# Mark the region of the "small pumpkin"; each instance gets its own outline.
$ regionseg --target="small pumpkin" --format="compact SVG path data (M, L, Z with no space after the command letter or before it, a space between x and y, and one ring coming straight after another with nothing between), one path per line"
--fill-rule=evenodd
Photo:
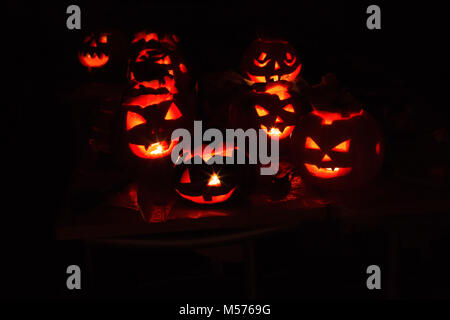
M87 68L89 72L94 68L102 68L109 62L110 58L110 34L105 32L92 32L84 37L83 44L78 53L78 58L81 64Z

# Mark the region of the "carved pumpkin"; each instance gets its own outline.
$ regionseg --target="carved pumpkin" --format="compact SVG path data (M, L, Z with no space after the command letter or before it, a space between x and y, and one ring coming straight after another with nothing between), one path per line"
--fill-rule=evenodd
M345 113L325 111L315 109L300 120L296 129L293 134L292 154L294 162L307 182L323 188L334 189L344 189L357 187L374 177L381 167L384 149L383 140L375 119L363 110Z
M219 156L223 158L223 164L210 164L211 158L204 153L199 151L195 152L193 157L190 153L185 159L191 158L191 164L186 164L181 162L176 165L175 180L175 190L179 196L186 200L199 204L216 204L225 202L237 197L237 194L243 194L249 183L252 179L250 178L251 172L251 166L232 164L226 164L226 157L235 157L235 150L231 148L226 149L225 146L220 154L215 154L216 157ZM195 158L201 158L201 164L195 164ZM202 145L202 151L206 148Z
M110 58L110 34L105 32L100 32L96 33L91 33L83 39L83 44L81 48L78 53L78 58L81 64L86 67L90 72L94 68L102 68L109 62Z
M133 55L130 59L129 68L130 88L123 98L121 123L123 135L122 144L126 145L128 155L143 160L168 158L177 141L172 141L171 136L174 129L186 127L192 125L194 104L186 68L182 62L179 52L172 51L173 47L159 41L156 34L138 33L134 38L131 45L138 46L139 50L133 50Z
M258 39L253 42L245 52L241 64L241 73L246 79L254 83L266 83L270 81L276 81L283 80L291 82L296 80L299 75L302 65L300 60L294 48L286 41L282 40Z
M131 45L131 57L129 61L128 76L130 81L135 82L137 85L145 87L149 86L153 87L152 83L146 83L146 81L157 80L165 80L165 77L169 76L176 79L179 87L182 80L188 81L188 71L185 63L181 55L177 46L179 39L176 35L170 34L164 34L144 31L140 31L134 35Z
M270 83L266 85L262 92L256 89L252 89L255 93L253 101L254 116L256 117L260 129L262 129L271 137L276 136L281 140L290 136L294 129L296 121L303 112L300 109L295 93L289 91L290 87L290 83L283 81L275 83Z

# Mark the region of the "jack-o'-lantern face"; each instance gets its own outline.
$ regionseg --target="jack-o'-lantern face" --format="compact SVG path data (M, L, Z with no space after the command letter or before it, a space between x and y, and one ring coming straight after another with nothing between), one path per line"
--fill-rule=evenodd
M154 159L168 157L178 141L171 141L171 135L174 129L186 127L193 113L190 109L193 108L190 93L186 88L186 78L182 77L187 74L187 69L178 53L174 51L178 38L172 35L162 35L155 33L149 33L144 31L136 34L132 41L133 52L129 62L129 68L128 73L130 81L130 89L126 94L123 100L122 105L125 112L126 134L126 143L134 155L143 159Z
M382 138L375 121L368 113L363 111L344 114L315 110L302 119L293 135L293 159L306 180L321 187L335 189L343 189L357 186L373 177L381 166L383 147Z
M296 80L299 75L302 65L300 59L292 46L287 41L279 40L266 40L258 39L251 44L244 54L241 64L241 71L244 77L254 83L264 83L272 81L278 81L282 80L291 82Z
M101 68L105 66L109 61L110 57L110 51L109 46L110 38L109 40L110 35L107 33L100 32L102 33L92 33L88 35L84 38L82 47L78 53L78 57L80 62L83 66L87 67L90 72L94 68Z
M188 155L192 164L180 163L176 165L175 184L175 191L184 199L199 204L216 204L225 202L232 198L241 186L245 175L243 166L226 164L226 158L234 156L234 148L224 149L213 156L222 158L222 164L211 164L211 156L204 153L196 152L194 156ZM202 151L206 150L204 145ZM195 164L197 160L199 164Z
M295 128L295 124L299 114L295 99L291 99L291 94L288 90L289 86L285 81L279 81L281 82L267 84L264 91L254 95L254 104L253 106L259 127L264 130L269 137L278 137L278 139L283 139L289 137Z
M129 98L125 102L129 107L126 113L126 134L129 148L135 156L144 159L154 159L168 157L177 143L177 141L171 140L171 132L183 124L183 114L169 94L170 100L164 101L165 94L160 95L146 95ZM161 103L147 105L147 103L155 102L157 99ZM140 106L148 106L144 108Z

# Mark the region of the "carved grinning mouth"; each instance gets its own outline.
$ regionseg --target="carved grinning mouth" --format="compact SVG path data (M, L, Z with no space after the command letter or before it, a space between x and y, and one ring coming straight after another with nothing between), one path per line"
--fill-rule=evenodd
M291 82L295 80L299 74L301 70L302 65L300 63L293 72L287 74L283 74L281 75L277 74L266 76L258 76L251 74L247 71L247 75L251 81L258 83L265 82L274 82L282 80Z
M129 143L129 147L133 153L137 156L141 158L150 159L155 159L164 157L169 156L178 141L170 141L170 145L165 141L161 141L163 142L158 142L151 144L147 146Z
M262 125L261 124L261 128L268 136L273 137L278 137L278 139L283 139L289 136L293 131L295 127L296 126L287 126L283 129L282 133L279 128L275 127L271 127L269 131L266 126Z
M95 52L91 54L89 53L85 53L79 52L78 54L79 60L81 64L89 68L99 68L104 66L109 60L109 55L102 53L97 54Z
M351 170L351 168L333 167L320 167L316 165L312 164L305 163L304 165L309 173L314 176L317 177L325 179L334 178L340 177L348 174Z
M222 195L208 197L204 195L196 196L189 196L182 193L179 190L175 189L176 192L182 197L193 202L201 204L211 204L223 202L228 200L232 195L236 189L236 187L235 187L227 193Z

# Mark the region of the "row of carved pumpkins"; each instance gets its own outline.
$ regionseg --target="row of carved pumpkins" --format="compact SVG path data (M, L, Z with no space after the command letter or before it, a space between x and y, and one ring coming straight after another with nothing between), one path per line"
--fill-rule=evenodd
M231 127L251 127L263 129L270 137L276 136L281 140L289 140L290 159L306 181L322 188L345 189L361 186L375 176L380 169L383 157L383 140L375 120L363 109L336 105L336 99L321 99L327 101L319 106L310 103L312 99L298 87L302 64L294 48L285 40L258 39L245 51L241 65L241 72L244 85L240 95L231 99L228 123ZM131 158L137 158L132 166L160 169L159 163L167 163L175 143L169 139L173 130L191 125L194 118L195 99L188 84L187 68L177 48L178 38L173 35L142 31L136 34L132 41L132 53L129 60L128 77L131 85L123 100L123 141ZM247 176L237 169L229 170L227 165L212 166L206 167L193 165L176 171L176 191L184 198L197 203L216 203L228 200L243 181L239 177ZM86 42L90 48L100 48L98 52L87 55L85 50L79 54L80 62L91 68L100 68L108 63L108 56L99 44L107 44L107 34L90 35ZM332 94L339 96L344 94L339 90L334 90ZM320 87L316 92L322 92Z

